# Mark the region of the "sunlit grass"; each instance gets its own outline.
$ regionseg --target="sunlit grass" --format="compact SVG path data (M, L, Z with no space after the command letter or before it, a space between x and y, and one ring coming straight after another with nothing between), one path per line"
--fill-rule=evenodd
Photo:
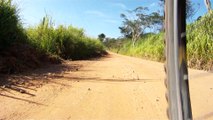
M44 17L40 24L38 26L34 26L27 29L27 33L29 37L32 44L41 49L49 53L58 55L65 59L83 59L88 58L99 55L100 53L104 51L104 48L102 44L99 40L90 38L84 35L84 33L83 29L73 28L75 27L69 26L65 26L61 25L55 28L50 17L46 16L47 17Z
M189 66L193 68L209 70L213 65L213 17L213 13L212 11L210 15L208 12L208 14L204 16L199 20L187 26L187 53ZM111 41L111 43L107 43L107 45L112 51L120 53L126 55L144 58L159 61L163 61L165 60L164 55L164 45L163 41L164 37L164 33L160 33L158 34L148 34L144 36L137 42L135 47L133 47L131 41L126 39L126 40Z
M50 16L45 16L38 25L29 27L29 28L24 29L20 20L17 7L13 5L11 0L0 0L0 50L4 50L11 46L11 44L16 43L22 43L27 44L36 48L38 49L36 50L42 51L49 54L57 55L65 59L84 59L97 56L102 54L103 51L104 53L104 48L102 44L99 40L90 38L85 35L83 29L76 28L72 26L67 26L61 25L57 27L55 27Z
M26 41L26 36L22 27L18 13L18 11L15 5L12 5L11 0L0 0L0 50L2 50L8 47L9 46L13 43L19 41L17 42L22 42Z

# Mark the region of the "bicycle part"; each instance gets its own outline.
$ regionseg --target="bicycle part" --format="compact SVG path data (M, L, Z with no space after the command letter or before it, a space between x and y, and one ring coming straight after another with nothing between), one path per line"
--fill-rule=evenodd
M165 19L166 37L166 64L165 68L167 78L165 82L165 83L167 87L167 91L166 98L167 96L169 106L167 112L169 119L174 120L191 120L192 118L192 114L191 110L189 89L188 78L187 62L186 55L186 0L166 0L165 11L165 15L166 21Z

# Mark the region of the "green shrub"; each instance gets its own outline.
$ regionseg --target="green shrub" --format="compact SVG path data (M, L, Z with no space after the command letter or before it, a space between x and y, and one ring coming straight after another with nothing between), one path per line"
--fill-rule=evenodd
M46 16L43 18L39 25L31 27L24 29L20 20L16 6L12 4L11 0L0 0L0 73L14 73L23 71L29 68L36 68L40 66L40 63L60 63L61 59L57 56L59 56L65 59L85 59L102 55L105 51L102 44L99 40L88 38L90 37L85 36L83 29L73 28L75 27L69 26L67 27L62 25L55 28L52 21L50 17Z
M34 27L31 27L27 29L28 36L32 44L42 50L49 53L53 54L58 55L65 59L84 59L92 57L99 55L101 55L104 50L104 48L100 41L86 37L84 33L83 29L80 29L69 26L68 27L61 25L56 28L54 28L51 18L47 16L43 18L43 19L39 25Z
M0 50L2 50L8 47L13 43L18 41L19 42L25 41L26 40L26 36L20 22L17 9L15 5L12 5L11 0L0 0Z
M158 34L148 34L144 36L136 43L135 47L132 46L131 40L126 40L122 41L122 45L120 47L118 52L122 54L128 55L131 56L140 57L149 59L153 60L162 61L164 60L163 53L164 55L164 49L163 38L164 34L162 33ZM113 51L117 51L115 47L113 47Z
M204 16L199 20L187 26L187 30L188 32L187 36L188 40L188 45L187 43L188 48L187 50L189 62L189 66L192 66L196 68L205 69L212 69L210 68L213 64L213 18L213 11Z
M187 51L188 61L189 67L200 69L209 70L213 68L213 16L213 11L204 16L199 20L187 25ZM131 42L132 41L127 39L125 40L111 41L108 43L106 43L110 50L117 52L119 51L119 53L131 56L140 57L142 57L148 59L159 61L164 61L164 46L163 41L164 37L164 33L160 33L158 34L149 34L145 35L137 42L135 47L132 47ZM117 45L118 41L122 43L121 44L120 46Z

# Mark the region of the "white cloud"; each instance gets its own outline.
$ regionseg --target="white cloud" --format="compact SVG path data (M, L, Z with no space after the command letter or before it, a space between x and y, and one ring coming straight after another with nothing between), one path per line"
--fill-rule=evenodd
M104 22L115 24L116 24L120 22L115 20L109 19L108 20L104 20Z
M106 17L108 16L104 13L100 11L90 10L84 12L87 14L93 15L97 16L102 17Z
M157 3L155 2L153 3L148 6L153 7L157 6Z
M127 9L127 6L125 4L121 3L114 3L113 6L119 7L123 9Z

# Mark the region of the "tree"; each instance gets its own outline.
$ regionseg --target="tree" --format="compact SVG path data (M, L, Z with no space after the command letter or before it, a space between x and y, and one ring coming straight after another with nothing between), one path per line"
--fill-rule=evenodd
M164 16L160 15L161 14L157 12L153 12L153 14L152 12L149 18L150 23L151 21L151 26L149 27L153 28L157 28L158 31L162 31L163 30L164 22Z
M192 0L186 0L186 18L188 19L193 17L196 12L195 11L194 4L190 1Z
M211 10L211 4L210 0L204 0L206 7L209 13Z
M132 40L132 44L134 47L136 42L140 37L140 36L144 34L145 30L145 29L153 27L155 25L162 23L163 19L161 18L163 18L159 13L155 12L154 12L150 14L146 14L146 13L148 10L148 8L146 7L139 7L131 11L128 11L128 14L121 14L121 18L123 18L123 25L120 27L119 28L121 33L127 38L131 38Z
M104 41L105 37L106 37L104 33L102 33L98 35L98 39L102 42Z

